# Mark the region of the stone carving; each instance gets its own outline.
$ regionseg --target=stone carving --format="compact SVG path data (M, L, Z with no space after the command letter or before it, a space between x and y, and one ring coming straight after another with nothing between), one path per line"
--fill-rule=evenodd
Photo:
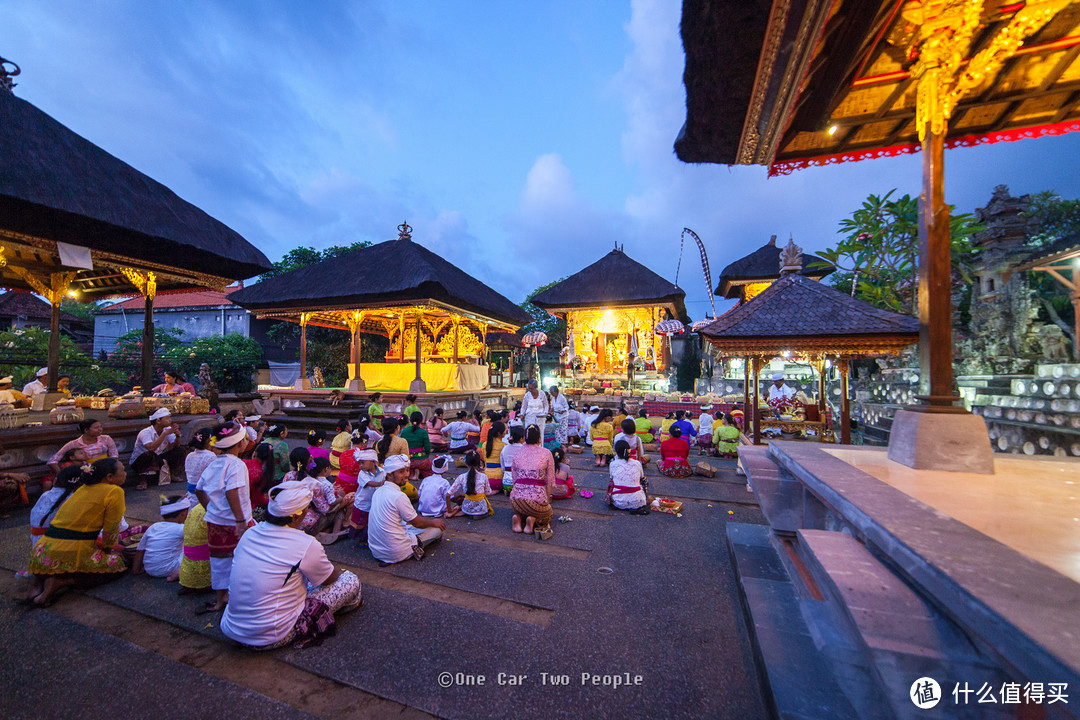
M800 272L802 268L802 249L793 243L793 238L789 238L789 242L781 252L780 261L780 271L781 275Z
M1043 359L1052 362L1068 362L1070 358L1069 348L1070 344L1061 329L1055 325L1044 325L1039 328L1039 343L1041 347Z

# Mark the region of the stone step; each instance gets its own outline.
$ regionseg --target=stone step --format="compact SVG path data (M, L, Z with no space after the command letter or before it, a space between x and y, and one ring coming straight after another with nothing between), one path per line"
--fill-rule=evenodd
M782 473L781 469L770 456L768 446L741 446L739 450L740 464L767 520L777 532L792 534L803 525L803 487L801 483Z
M769 526L728 522L726 526L728 545L740 590L740 599L747 616L755 662L764 685L764 696L772 716L786 720L843 720L861 717L852 706L830 671L828 662L819 651L802 615L799 596L772 544Z
M932 606L880 561L860 542L846 533L820 530L799 530L798 537L800 554L827 602L835 604L854 632L894 717L902 719L927 717L910 699L911 684L920 677L931 677L941 685L942 705L948 705L951 717L1003 718L1015 716L992 705L955 705L949 693L957 683L981 687L984 682L998 689L1009 679L981 655L957 626L934 610Z

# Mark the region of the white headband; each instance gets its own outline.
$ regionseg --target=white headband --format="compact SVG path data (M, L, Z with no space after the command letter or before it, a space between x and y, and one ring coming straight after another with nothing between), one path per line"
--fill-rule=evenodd
M162 516L164 516L182 511L182 510L189 509L192 505L190 496L186 495L184 497L174 503L162 505L160 506L159 510Z
M384 472L388 475L396 471L410 466L410 461L407 455L401 454L393 455L386 458L383 465Z
M306 483L298 481L283 481L269 491L270 498L267 509L270 514L280 518L287 518L298 514L310 505L313 495L312 491Z

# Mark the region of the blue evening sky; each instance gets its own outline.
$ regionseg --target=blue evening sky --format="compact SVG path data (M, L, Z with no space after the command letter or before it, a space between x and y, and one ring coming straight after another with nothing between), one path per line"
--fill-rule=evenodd
M23 67L15 93L226 223L275 260L291 247L392 239L402 219L414 226L414 237L518 303L537 285L574 273L621 243L629 255L674 281L681 229L687 225L704 238L715 278L725 265L777 235L815 251L835 243L837 223L871 193L920 191L918 156L851 163L768 179L764 167L685 166L671 150L685 115L679 0L496 2L492 0L427 0L371 2L209 2L63 1L6 3L0 35L0 54ZM1016 194L1052 189L1069 198L1080 196L1080 134L947 152L947 200L966 213L986 203L994 186L1004 182ZM686 248L680 279L692 318L700 319L710 308L695 248Z

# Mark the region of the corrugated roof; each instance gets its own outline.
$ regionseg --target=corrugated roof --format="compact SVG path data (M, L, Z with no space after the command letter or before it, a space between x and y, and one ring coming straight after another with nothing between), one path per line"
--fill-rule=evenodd
M158 295L154 298L153 306L155 310L183 307L213 307L234 304L228 299L228 295L241 288L233 288L224 293L215 291L205 290L186 292L175 292ZM110 305L99 312L103 313L138 310L143 311L145 302L142 296L137 296Z
M679 318L685 322L689 321L684 305L685 292L650 269L630 258L621 249L614 249L602 258L573 275L538 294L532 300L534 305L549 310L562 308L643 304L672 304L676 308Z

